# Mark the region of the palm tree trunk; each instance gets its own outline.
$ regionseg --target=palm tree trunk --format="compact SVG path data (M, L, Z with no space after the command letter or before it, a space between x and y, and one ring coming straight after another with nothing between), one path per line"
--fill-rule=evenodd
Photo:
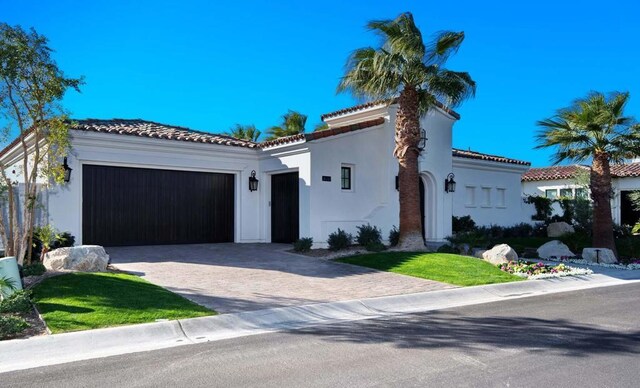
M418 92L412 88L405 88L401 93L398 100L399 107L397 112L395 132L395 147L394 154L399 162L399 205L400 209L399 220L399 240L398 249L405 250L424 250L425 246L422 231L422 225L420 205L418 159L419 153L418 146L420 138L419 107Z
M599 248L609 248L617 255L613 231L613 224L611 208L611 180L609 159L607 153L599 152L594 155L592 163L590 182L591 195L594 205L593 211L592 242L594 247Z

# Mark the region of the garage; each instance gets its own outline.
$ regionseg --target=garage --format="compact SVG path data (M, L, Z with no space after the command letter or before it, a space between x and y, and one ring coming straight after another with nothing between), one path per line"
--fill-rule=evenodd
M83 243L107 246L122 246L234 242L234 175L230 174L93 165L82 166L82 221Z

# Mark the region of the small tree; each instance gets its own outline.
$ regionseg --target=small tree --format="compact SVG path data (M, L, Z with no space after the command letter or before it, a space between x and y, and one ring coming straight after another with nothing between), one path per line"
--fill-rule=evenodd
M51 57L52 50L48 47L48 40L33 29L26 31L18 26L13 27L3 23L0 26L0 114L9 122L4 132L5 139L13 132L17 132L16 146L20 149L20 158L17 165L6 165L0 160L0 200L4 209L0 217L0 232L6 255L16 256L21 265L25 259L30 261L36 206L38 202L38 177L47 182L62 183L65 173L59 161L68 153L70 146L68 132L69 122L59 102L69 87L78 91L83 80L66 77Z

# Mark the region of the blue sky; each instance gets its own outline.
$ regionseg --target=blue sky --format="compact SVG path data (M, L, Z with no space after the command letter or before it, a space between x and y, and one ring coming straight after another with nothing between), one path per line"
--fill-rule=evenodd
M351 50L378 43L375 37L363 27L368 20L392 18L404 11L412 12L425 37L441 30L464 30L467 37L459 53L448 61L449 69L469 71L478 84L477 96L456 109L463 117L454 127L454 147L530 160L534 166L549 165L550 150L533 150L535 123L591 91L629 91L632 97L626 113L640 117L640 35L637 22L640 7L632 1L542 1L528 2L456 1L321 1L317 2L239 1L229 2L207 1L72 1L0 0L0 21L34 28L49 38L59 65L69 76L85 75L86 81L81 94L69 93L63 103L75 118L139 118L221 133L236 123L254 124L261 129L280 123L280 116L290 108L309 115L307 130L320 121L319 115L357 103L349 95L336 95L335 88Z

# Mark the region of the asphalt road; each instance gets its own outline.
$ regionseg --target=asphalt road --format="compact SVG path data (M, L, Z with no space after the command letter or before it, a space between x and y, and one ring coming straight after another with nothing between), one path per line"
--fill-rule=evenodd
M528 387L640 387L640 283L480 305L391 318L352 322L288 332L253 336L229 340L0 374L0 386L5 387L184 387L243 386L276 387L325 386L329 387L390 386L449 387L453 386Z

